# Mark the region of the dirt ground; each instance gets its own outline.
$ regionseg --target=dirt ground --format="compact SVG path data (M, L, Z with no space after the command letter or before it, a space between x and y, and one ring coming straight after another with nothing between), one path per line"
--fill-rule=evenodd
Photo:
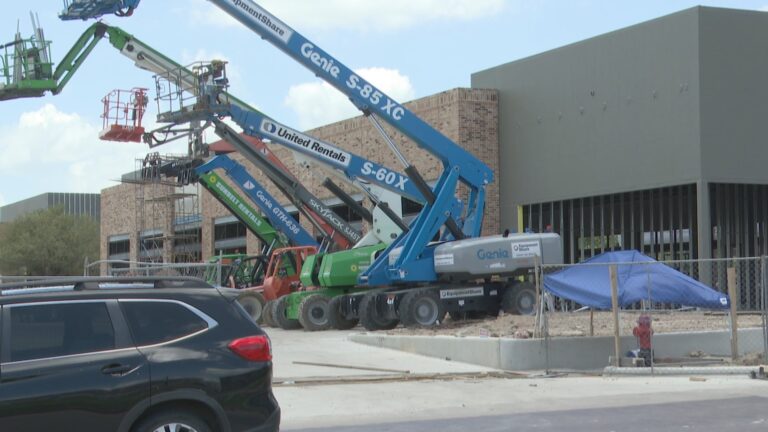
M411 329L399 327L387 333L392 334L437 335L450 335L460 337L495 337L528 338L534 337L535 333L536 317L502 314L498 317L455 321L448 317L440 326L426 329ZM590 333L590 312L564 312L550 313L548 317L549 337L610 336L614 334L613 318L611 312L594 312L592 331ZM696 311L677 311L671 312L661 311L648 314L652 317L652 326L656 334L663 333L716 330L730 330L728 314ZM640 313L632 311L621 311L620 318L620 335L631 335ZM758 314L738 314L738 328L762 327L762 317Z

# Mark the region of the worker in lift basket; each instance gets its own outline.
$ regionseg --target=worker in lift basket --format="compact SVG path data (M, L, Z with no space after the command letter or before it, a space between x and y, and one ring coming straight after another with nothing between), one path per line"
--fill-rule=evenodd
M651 343L651 339L653 334L653 330L651 327L651 320L650 316L643 314L637 320L638 325L633 328L633 335L637 338L639 347L639 358L643 358L645 366L650 366L651 364L653 355Z

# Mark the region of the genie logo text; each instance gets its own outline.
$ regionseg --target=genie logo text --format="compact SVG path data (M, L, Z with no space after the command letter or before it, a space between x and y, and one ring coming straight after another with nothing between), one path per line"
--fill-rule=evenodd
M482 248L477 251L477 258L481 260L493 260L504 259L509 258L509 251L500 248L498 249L487 250Z

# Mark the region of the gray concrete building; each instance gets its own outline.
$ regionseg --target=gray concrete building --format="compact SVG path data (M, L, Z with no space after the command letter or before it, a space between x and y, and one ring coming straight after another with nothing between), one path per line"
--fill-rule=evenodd
M497 89L499 97L499 185L501 225L541 231L550 228L563 236L566 262L576 262L610 249L637 249L660 259L754 256L768 254L768 169L768 79L768 13L704 7L697 7L472 74L472 88Z
M0 223L4 223L11 222L24 215L35 211L42 210L58 206L63 206L67 214L93 217L94 220L99 221L101 208L100 202L101 198L100 194L78 193L45 193L30 198L0 207Z

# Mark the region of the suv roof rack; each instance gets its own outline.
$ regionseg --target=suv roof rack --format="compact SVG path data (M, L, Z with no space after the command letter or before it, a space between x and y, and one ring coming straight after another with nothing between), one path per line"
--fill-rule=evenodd
M213 286L200 279L192 277L157 276L115 277L90 277L75 276L71 277L56 277L12 282L0 284L0 295L13 294L15 290L35 288L60 288L78 291L87 290L96 290L106 288L114 289L123 288L213 288Z

